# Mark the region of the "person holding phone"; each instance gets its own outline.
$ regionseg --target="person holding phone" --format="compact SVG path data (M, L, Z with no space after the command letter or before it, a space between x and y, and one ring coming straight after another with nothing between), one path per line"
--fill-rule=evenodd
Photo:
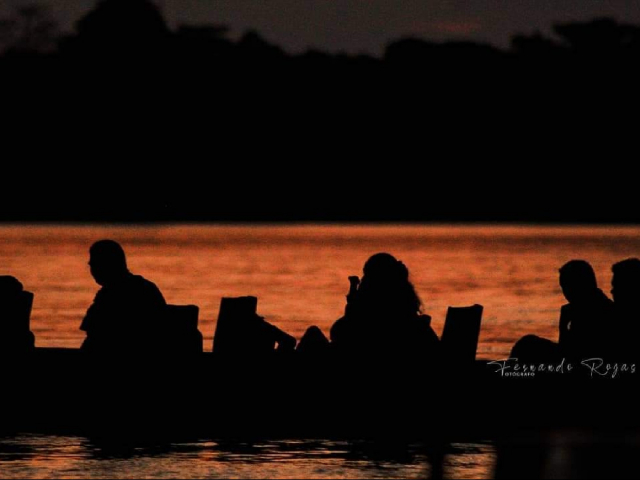
M344 316L335 322L331 329L331 343L334 350L341 354L366 358L399 359L410 357L430 357L438 353L439 339L430 325L431 317L422 313L422 303L409 279L409 272L404 263L387 253L378 253L369 258L364 266L362 279L355 276L349 277L350 287Z

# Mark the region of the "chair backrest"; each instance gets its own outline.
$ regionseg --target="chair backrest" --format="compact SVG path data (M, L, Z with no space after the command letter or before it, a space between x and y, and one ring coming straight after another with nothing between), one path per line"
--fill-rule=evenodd
M194 305L167 305L165 321L166 321L166 347L169 351L180 354L194 354L203 352L203 337L198 328L198 324L199 308Z
M34 297L33 293L23 290L22 284L18 280L13 277L7 276L0 276L0 350L7 352L27 351L33 349L35 344L35 339L30 330L30 317L32 309Z
M240 354L245 348L245 340L251 320L255 319L257 312L257 297L251 296L233 298L229 297L222 298L213 343L213 352L220 354Z
M476 357L483 310L483 306L478 304L468 307L449 307L446 318L441 340L443 355L447 361L457 364L470 364L474 362Z

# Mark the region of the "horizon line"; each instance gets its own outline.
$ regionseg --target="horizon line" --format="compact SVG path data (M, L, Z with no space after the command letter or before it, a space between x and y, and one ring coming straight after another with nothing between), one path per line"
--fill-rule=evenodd
M633 228L640 227L640 221L631 222L627 221L591 222L573 220L563 221L492 221L488 220L472 221L459 220L413 221L321 221L307 220L303 221L269 220L248 221L190 220L110 220L106 221L96 220L36 220L8 221L0 220L0 228L9 227L51 226L70 227L95 226L190 226L250 227L266 227L270 226L281 227L327 226L344 227L401 227L422 226L447 227L451 226L490 227L565 227L588 228L600 227Z

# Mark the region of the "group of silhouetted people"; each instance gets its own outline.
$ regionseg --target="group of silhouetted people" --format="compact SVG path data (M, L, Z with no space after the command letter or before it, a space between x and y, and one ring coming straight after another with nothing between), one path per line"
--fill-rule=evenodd
M557 343L532 335L525 336L517 342L512 351L511 356L524 361L559 361L564 358L576 361L598 358L613 362L635 362L640 357L637 344L640 331L640 259L630 258L612 265L613 274L611 294L613 301L598 287L595 273L591 265L583 260L573 260L560 267L559 281L563 293L568 302L561 309L559 323L559 337Z
M294 352L309 357L321 357L329 352L356 358L415 359L421 362L436 359L440 346L438 337L430 325L430 317L422 313L422 303L409 278L409 270L403 263L387 253L377 253L364 264L363 277L349 276L350 285L344 315L332 325L329 340L317 326L310 327L297 345L293 337L256 315L255 321L247 323L243 334L246 349L265 353L276 350ZM631 362L638 357L636 342L640 334L640 259L630 258L613 265L612 300L599 288L592 265L582 260L572 260L561 267L559 277L560 285L568 303L561 308L558 343L531 335L525 336L514 345L512 356L524 360L539 360L601 358ZM167 304L160 290L151 282L128 271L124 250L116 241L102 240L91 246L89 263L94 280L101 286L80 327L87 334L82 349L88 352L102 354L119 354L148 353L166 346L171 340L171 333L163 330L162 318Z
M365 262L363 278L350 277L351 286L344 315L331 327L330 340L316 327L310 327L297 346L295 338L254 314L253 320L245 324L243 333L246 350L264 353L275 350L284 351L297 351L303 355L320 357L330 351L361 357L378 357L397 358L409 355L426 357L437 354L439 340L430 325L430 317L421 313L422 304L409 278L409 271L403 263L387 253L378 253ZM117 354L150 353L165 345L167 334L163 334L163 312L167 305L163 296L155 284L129 271L124 251L116 241L101 240L90 247L90 269L95 281L101 286L80 327L87 335L81 349L88 352L102 354Z

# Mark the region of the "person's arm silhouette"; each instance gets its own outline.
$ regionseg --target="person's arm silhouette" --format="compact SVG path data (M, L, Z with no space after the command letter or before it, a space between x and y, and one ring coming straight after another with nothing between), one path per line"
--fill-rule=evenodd
M348 279L350 283L350 290L347 296L348 301L350 296L351 297L352 297L356 295L360 284L360 280L358 276L349 276Z
M353 312L354 308L357 303L358 296L360 283L360 280L358 276L349 276L350 288L348 293L346 297L347 303L345 307L345 315L349 316L348 315Z
M96 293L93 304L88 309L81 323L80 330L84 331L87 335L80 349L87 350L95 349L98 345L97 339L99 339L108 327L108 315L105 308L104 291L101 290Z
M565 307L562 307L559 322L559 345L564 347L568 347L571 340L571 317L569 313Z
M277 343L277 351L294 351L297 343L296 339L292 336L275 326L268 322L264 321L264 318L261 319L263 320L271 340Z

